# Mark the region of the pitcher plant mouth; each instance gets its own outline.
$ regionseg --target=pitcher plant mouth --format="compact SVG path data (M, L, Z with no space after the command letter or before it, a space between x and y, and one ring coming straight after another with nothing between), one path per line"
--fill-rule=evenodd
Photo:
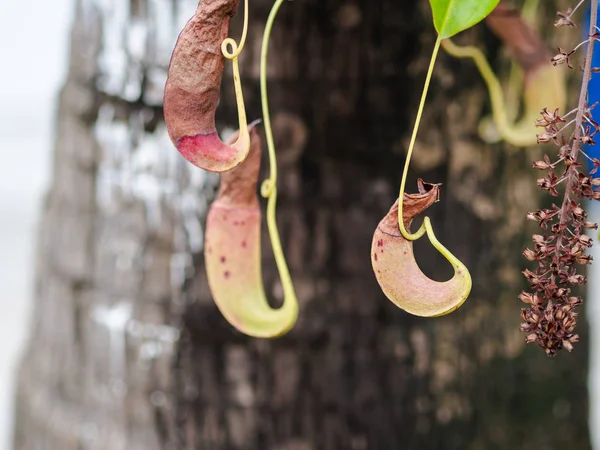
M170 138L184 158L196 166L209 171L220 172L229 170L241 163L248 156L250 141L240 76L238 57L242 50L246 39L248 20L248 0L245 0L244 29L239 46L233 39L227 37L230 20L237 8L239 0L219 0L211 2L200 1L194 16L190 19L179 36L170 62L164 98L164 116ZM220 95L220 87L226 58L232 60L234 86L238 111L239 137L235 142L225 144L219 137L215 125L215 115Z
M398 225L398 201L396 201L388 213L379 224L374 234L371 249L372 266L378 282L386 297L400 308L416 316L435 317L448 314L461 306L469 295L472 283L468 269L444 247L435 238L430 226L426 226L428 236L434 245L454 267L454 278L444 282L439 282L431 279L422 273L414 257L412 241L405 238ZM402 211L403 222L406 229L410 229L410 225L415 217L423 212L439 198L439 185L426 183L419 179L418 184L419 194L404 194L404 203Z
M221 182L218 195L210 208L207 220L205 239L205 262L210 290L219 309L228 322L240 331L253 337L270 338L279 336L290 330L296 321L298 313L297 301L293 289L284 289L284 304L278 309L270 307L263 285L261 265L261 215L257 192L258 175L260 163L261 140L256 129L253 125L250 132L251 146L248 158L241 164L232 170L221 174Z

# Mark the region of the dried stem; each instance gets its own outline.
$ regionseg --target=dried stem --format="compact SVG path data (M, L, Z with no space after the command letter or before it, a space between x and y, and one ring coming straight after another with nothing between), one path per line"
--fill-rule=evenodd
M585 113L587 109L588 86L591 79L592 60L594 48L595 39L590 38L591 42L588 43L584 64L584 70L581 85L575 122L574 139L570 155L573 161L577 161L578 154L581 146L582 128ZM577 171L574 166L570 166L567 170L567 174L568 180L562 205L559 223L561 227L566 224L568 217L568 213L571 194L574 184L577 180ZM589 34L590 36L594 34L596 29L598 0L592 0L591 5L591 10ZM560 252L562 248L563 236L562 232L558 238L555 255L556 261L560 261ZM553 274L552 279L554 283L554 275Z

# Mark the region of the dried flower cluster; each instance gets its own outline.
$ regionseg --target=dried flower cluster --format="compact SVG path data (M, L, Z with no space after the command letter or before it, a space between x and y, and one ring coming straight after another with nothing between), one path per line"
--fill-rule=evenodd
M587 215L581 204L581 198L600 200L600 179L591 177L600 166L600 161L590 157L580 148L584 145L595 145L594 138L600 127L591 117L591 108L587 103L587 91L592 69L591 65L593 46L589 44L584 62L583 77L578 107L561 117L558 110L551 112L545 107L535 125L545 129L538 136L538 143L554 143L559 150L554 158L545 155L543 160L534 162L533 168L545 171L546 175L537 180L538 186L555 197L560 196L559 191L564 189L561 206L554 205L548 209L542 209L528 214L527 218L537 222L543 233L533 235L533 248L527 248L523 254L528 260L537 262L536 271L527 270L523 272L531 287L529 291L522 292L519 297L528 307L522 310L521 330L527 334L526 343L538 343L548 355L555 355L558 350L564 348L571 352L579 337L574 333L578 314L574 309L582 303L582 298L573 294L573 288L586 282L586 277L579 272L581 267L591 263L592 258L586 252L593 242L585 233L585 229L597 229L598 225L587 220ZM551 62L555 65L565 63L571 68L571 57L581 45L568 52L561 49ZM568 10L566 14L558 13L557 26L574 26L571 17L574 10ZM592 161L594 168L588 175L578 160L580 153ZM595 34L596 14L592 13L590 38L586 42L592 42L599 37ZM567 123L567 117L575 113L576 117ZM592 12L597 9L592 4Z

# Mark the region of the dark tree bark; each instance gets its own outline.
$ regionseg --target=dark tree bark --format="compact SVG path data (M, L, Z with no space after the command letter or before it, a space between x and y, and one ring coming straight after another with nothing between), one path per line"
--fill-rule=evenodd
M465 306L447 317L428 320L408 316L384 298L371 271L369 252L373 231L396 198L403 159L435 36L427 2L368 0L345 1L299 0L283 5L270 46L269 89L279 156L280 190L278 221L301 306L300 321L291 333L274 341L250 339L234 331L219 314L207 288L202 255L202 224L219 178L187 165L168 141L162 118L161 99L169 53L185 17L191 15L195 2L129 0L101 7L93 0L78 0L69 75L60 97L53 179L40 223L34 322L18 379L16 450L142 449L273 450L388 449L587 449L586 335L581 322L582 342L573 354L550 360L537 348L525 347L519 325L522 255L531 229L524 216L540 202L530 164L540 150L510 151L503 145L485 145L476 133L478 122L489 111L484 86L471 64L440 56L408 186L414 187L417 176L443 185L442 201L429 210L439 238L471 269L475 286ZM240 60L250 120L259 117L258 63L259 43L271 0L251 0L249 41ZM450 267L424 242L417 242L418 260L426 273L439 279L450 276ZM486 45L498 69L506 69L507 60L486 28L481 24L462 38ZM235 126L236 112L229 73L225 78L218 118L222 128ZM281 298L281 291L265 234L264 279L275 305ZM548 3L540 13L540 22L551 23L557 7ZM230 35L238 36L240 16Z

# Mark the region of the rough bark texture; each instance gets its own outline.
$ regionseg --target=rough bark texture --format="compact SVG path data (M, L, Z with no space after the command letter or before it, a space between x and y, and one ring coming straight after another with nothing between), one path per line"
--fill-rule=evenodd
M411 317L393 306L381 293L370 267L369 250L374 229L395 200L407 142L434 39L427 1L301 0L283 5L270 49L270 95L280 160L279 224L301 305L301 320L290 334L275 341L248 339L228 327L211 300L202 263L202 231L208 203L214 195L216 178L186 164L171 145L162 120L161 100L167 64L177 33L196 8L194 2L130 0L111 3L79 0L73 34L70 74L60 97L53 181L40 223L35 310L31 338L18 378L16 450L145 449L269 450L396 449L588 449L585 329L575 353L550 360L538 348L524 346L519 321L522 251L527 240L525 213L535 209L539 200L530 163L540 150L508 152L502 145L484 145L474 131L488 109L484 86L471 64L440 57L408 187L419 177L442 185L442 201L429 209L438 236L472 271L474 287L468 303L450 316L430 320ZM258 59L260 35L271 1L252 0L249 43L241 60L250 120L259 116ZM442 280L452 271L425 242L415 244L423 271ZM218 115L219 125L235 126L236 114L229 71ZM264 250L264 277L268 292L277 303L282 295L268 247ZM505 58L482 25L463 38L486 43L498 66ZM539 23L553 21L555 6L546 2ZM237 36L241 17L235 18L232 35Z

